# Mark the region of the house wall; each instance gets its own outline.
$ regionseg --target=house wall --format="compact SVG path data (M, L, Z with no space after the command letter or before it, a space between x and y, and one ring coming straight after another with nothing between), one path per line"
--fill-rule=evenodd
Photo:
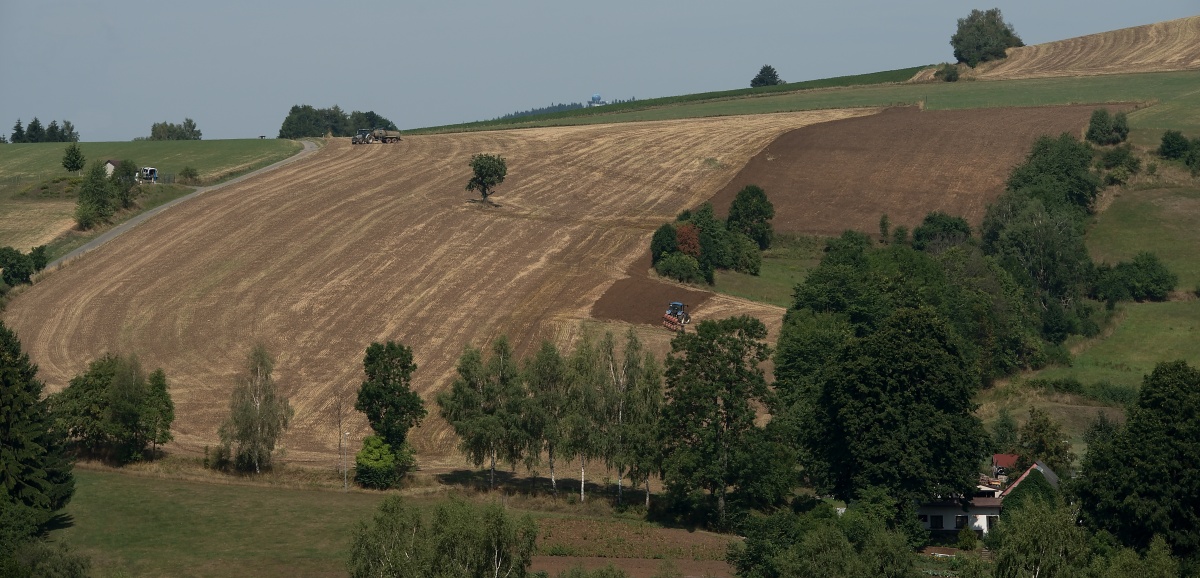
M942 531L956 531L956 516L967 516L966 524L972 529L986 535L990 529L987 520L987 516L999 516L1000 508L982 508L974 507L966 511L957 506L923 506L918 509L918 515L924 528L928 530L934 530L934 516L942 516Z

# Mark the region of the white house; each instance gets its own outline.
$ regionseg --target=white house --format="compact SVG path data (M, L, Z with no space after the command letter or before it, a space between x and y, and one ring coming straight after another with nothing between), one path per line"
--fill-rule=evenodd
M120 162L120 160L110 159L106 161L104 167L106 172L106 176L111 177L113 173L118 166Z
M997 488L980 484L971 498L965 500L961 498L935 500L921 505L918 509L918 518L925 530L956 532L968 527L985 536L993 527L999 519L1004 497L1009 494L1035 469L1039 470L1050 484L1057 487L1059 479L1052 470L1039 461L1024 471L1019 478L1002 491Z

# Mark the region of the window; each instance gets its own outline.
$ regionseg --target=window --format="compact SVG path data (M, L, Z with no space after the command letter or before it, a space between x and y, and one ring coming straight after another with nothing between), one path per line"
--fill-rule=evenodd
M939 515L930 515L930 529L935 530L940 530L944 528L943 516Z
M955 515L955 529L962 529L967 527L968 520L968 516L964 515Z
M922 525L927 526L928 526L929 520L929 516L925 514L919 514L918 516L918 520Z

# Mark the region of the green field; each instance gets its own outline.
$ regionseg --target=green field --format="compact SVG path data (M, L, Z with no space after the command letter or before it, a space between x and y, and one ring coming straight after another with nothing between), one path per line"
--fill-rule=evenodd
M823 251L825 239L821 237L780 235L774 242L772 247L764 251L760 274L756 276L730 271L720 270L716 272L714 288L718 292L783 307L791 307L794 287L804 279L808 272L819 264Z
M76 468L76 493L65 511L70 525L51 533L50 539L64 541L92 559L95 576L153 576L206 577L243 576L297 578L344 575L352 532L360 520L369 520L384 497L383 493L362 491L343 492L332 474L307 470L263 473L256 485L237 484L237 478L199 469L199 464L167 458L166 462L130 466L126 472ZM464 490L450 481L441 487L428 475L404 492L408 504L428 510L452 496L480 504L498 498L519 515L531 514L539 524L537 555L562 556L667 558L682 560L723 560L729 538L663 527L643 520L637 512L613 513L611 487L604 494L593 489L586 504L576 504L571 500L506 492L480 493Z
M110 159L132 160L140 166L152 166L159 169L160 174L174 174L186 166L196 169L205 183L221 181L295 155L303 146L296 141L277 139L240 139L234 140L100 142L83 142L79 144L89 164ZM67 174L60 163L67 143L38 143L34 144L12 144L0 146L0 198L6 190L10 193L19 185Z
M630 110L613 108L600 115L595 108L562 112L504 124L478 123L419 129L411 133L608 123L754 114L840 108L923 104L930 109L957 109L1077 104L1082 103L1155 103L1155 107L1131 114L1130 123L1136 138L1138 129L1147 131L1142 138L1153 140L1161 136L1161 126L1169 126L1187 131L1200 131L1200 113L1196 113L1200 90L1200 74L1189 72L1153 73L998 81L962 81L954 83L881 84L827 88L749 96L724 96L701 99L676 98L658 105Z
M772 86L729 90L647 99L609 105L599 108L587 108L536 115L536 122L564 119L578 119L607 116L617 113L676 106L687 103L753 97L815 89L905 82L927 66L920 66L903 69L798 82ZM422 128L406 129L408 134L423 134L485 130L531 126L529 117L519 117ZM584 121L589 122L612 122L608 121ZM581 124L573 122L565 124Z
M301 577L343 574L351 531L358 520L369 517L383 497L370 493L286 489L193 482L84 470L76 470L77 491L66 511L72 519L72 526L53 534L92 558L96 575L171 576L262 576Z
M1109 208L1098 215L1087 236L1087 244L1094 261L1112 264L1130 259L1139 252L1146 251L1154 253L1179 277L1178 289L1188 291L1200 288L1200 229L1196 225L1200 220L1200 188L1187 187L1167 189L1120 190Z

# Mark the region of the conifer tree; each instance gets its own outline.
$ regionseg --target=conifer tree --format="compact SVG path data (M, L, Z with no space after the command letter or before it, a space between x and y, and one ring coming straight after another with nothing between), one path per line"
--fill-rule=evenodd
M73 495L74 487L72 464L65 451L62 435L55 429L51 413L42 397L43 384L36 378L37 368L22 351L17 335L0 321L0 449L0 501L0 508L38 525L45 523L54 512L64 507ZM27 534L35 530L34 526L23 526L26 531L12 533ZM13 539L22 537L3 534Z

